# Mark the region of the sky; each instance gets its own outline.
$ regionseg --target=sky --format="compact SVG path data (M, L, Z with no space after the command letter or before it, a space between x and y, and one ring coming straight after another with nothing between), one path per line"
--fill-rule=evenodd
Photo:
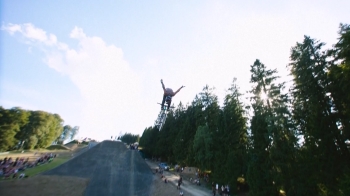
M346 0L333 1L329 0L292 0L240 1L234 0L150 1L135 1L108 0L102 1L70 0L54 1L38 0L34 1L2 0L0 4L0 106L5 108L20 107L27 110L39 110L59 114L64 121L64 125L80 126L78 138L87 137L102 140L128 133L142 135L145 128L153 126L159 112L163 91L159 80L163 79L165 86L176 90L183 85L185 86L173 99L174 105L191 103L205 85L216 88L214 92L218 97L219 104L223 104L223 98L235 77L242 93L251 89L250 78L250 67L257 58L270 69L276 69L282 81L290 81L288 69L290 50L298 42L302 42L305 35L326 43L325 50L337 42L339 23L350 24L350 1Z

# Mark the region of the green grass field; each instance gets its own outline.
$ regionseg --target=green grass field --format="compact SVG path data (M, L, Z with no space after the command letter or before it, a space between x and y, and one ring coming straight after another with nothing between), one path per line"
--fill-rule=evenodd
M69 157L57 157L52 160L52 162L43 164L41 165L36 166L32 168L29 168L24 171L19 172L18 174L24 173L26 176L31 177L32 177L41 173L52 169L59 166L60 165L66 162L71 158ZM8 179L6 179L0 178L0 181L5 181L12 180L12 178Z
M79 151L79 149L83 149L86 145L80 144L81 145L72 144L74 148L74 150L72 150L66 146L54 145L51 146L46 149L39 149L28 151L12 151L6 154L2 154L0 155L0 159L4 159L5 157L9 158L10 156L14 161L14 159L22 157L29 158L29 161L33 161L37 159L37 158L41 156L41 153L50 153L57 154L57 157L52 160L52 162L36 166L32 168L29 168L24 171L18 173L18 175L22 173L29 177L32 177L43 172L50 170L66 162L71 159L74 153L76 153L76 150ZM4 181L4 179L0 177L0 181ZM13 179L11 177L10 179L6 179L6 181L11 180Z
M68 161L70 159L67 157L58 157L54 159L53 160L53 161L49 163L47 163L31 168L25 170L24 172L26 175L27 176L32 177L45 171L47 171L52 169Z

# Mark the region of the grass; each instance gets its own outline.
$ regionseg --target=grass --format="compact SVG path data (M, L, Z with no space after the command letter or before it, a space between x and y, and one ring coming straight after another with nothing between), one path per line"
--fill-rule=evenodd
M54 145L52 146L51 146L47 149L37 149L29 151L21 152L23 151L12 151L7 154L0 155L0 159L2 159L6 157L12 157L12 159L16 159L18 157L22 157L29 158L29 161L33 161L42 155L40 154L42 153L50 153L57 154L57 157L53 159L50 163L47 163L33 167L34 168L29 168L24 171L19 173L25 173L26 176L32 177L43 172L50 170L66 162L72 158L72 153L75 153L67 149L67 147L58 145ZM86 145L80 145L78 149L80 149L84 147ZM3 179L4 178L0 178L0 181L6 181L1 179ZM9 179L5 180L8 181Z
M43 164L32 168L26 169L24 173L26 174L26 176L32 177L43 172L50 170L68 161L70 159L67 157L56 157L58 158L54 158L52 162Z
M52 162L43 164L41 165L36 166L32 168L29 168L24 171L18 173L18 174L25 173L26 176L31 177L35 176L39 174L52 169L59 166L60 165L66 162L71 158L67 157L57 157L52 160ZM7 181L12 180L12 178L6 179L0 178L0 182L3 181Z

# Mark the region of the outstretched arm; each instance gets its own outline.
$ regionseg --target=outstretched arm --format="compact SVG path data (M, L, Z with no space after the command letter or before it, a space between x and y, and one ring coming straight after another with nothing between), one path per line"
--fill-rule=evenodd
M165 87L163 83L163 80L161 78L161 82L163 90L165 91Z
M181 89L185 86L181 86L175 93L174 91L174 97Z

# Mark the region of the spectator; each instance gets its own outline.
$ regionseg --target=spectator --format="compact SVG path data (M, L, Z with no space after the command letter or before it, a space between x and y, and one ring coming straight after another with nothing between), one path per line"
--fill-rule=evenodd
M214 182L212 182L212 190L213 196L216 196L216 191Z
M229 195L229 186L227 184L225 187L225 192L227 196Z
M177 189L180 189L180 187L182 183L182 178L181 175L178 181L178 184Z

